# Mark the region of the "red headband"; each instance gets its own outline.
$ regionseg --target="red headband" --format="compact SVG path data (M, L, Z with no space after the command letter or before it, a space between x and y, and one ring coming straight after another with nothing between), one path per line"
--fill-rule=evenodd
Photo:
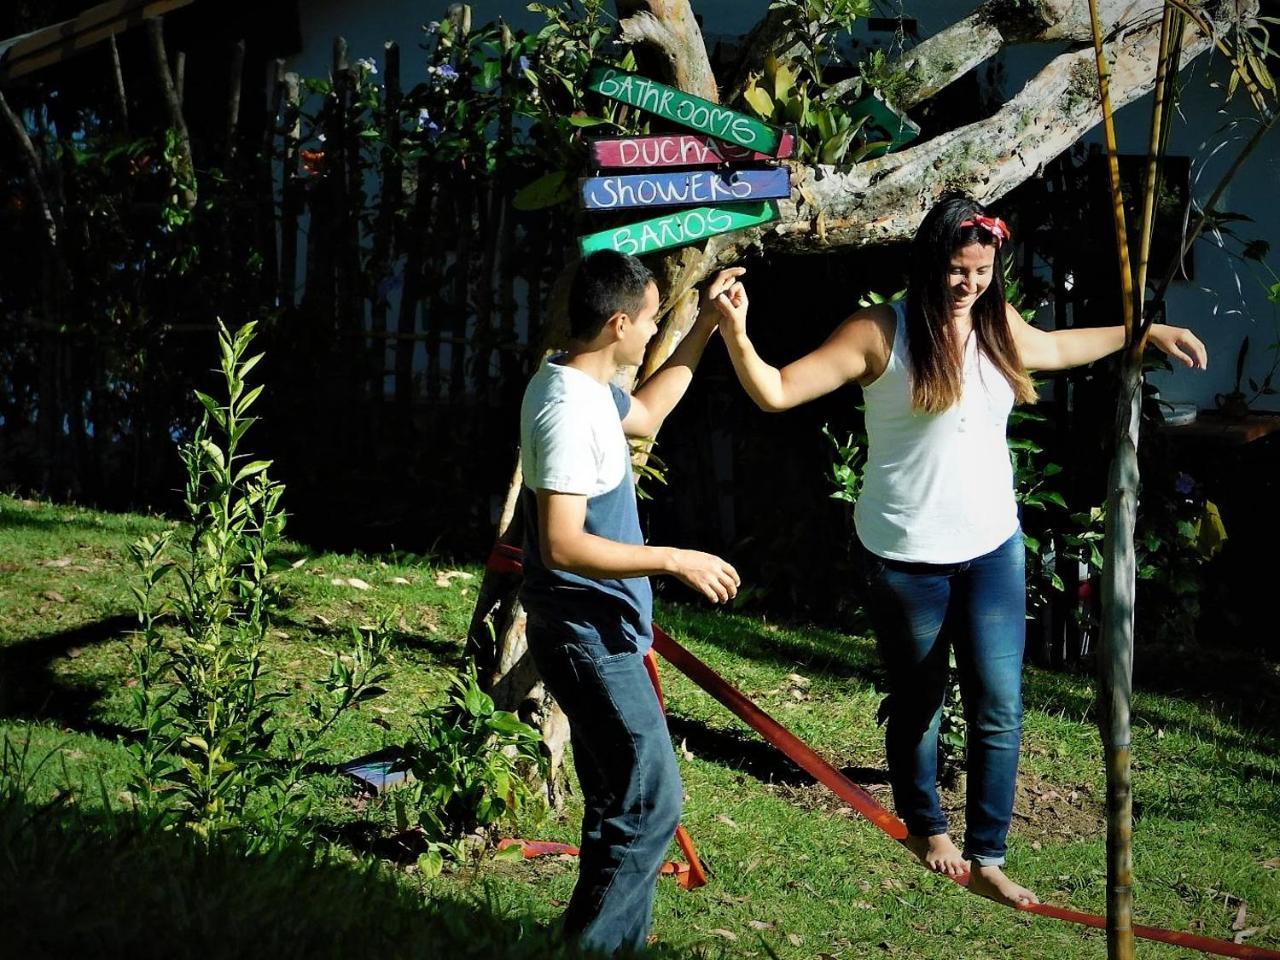
M1004 241L1011 239L1011 232L1003 219L976 214L971 218L960 223L960 228L973 227L982 227L994 237L998 249Z

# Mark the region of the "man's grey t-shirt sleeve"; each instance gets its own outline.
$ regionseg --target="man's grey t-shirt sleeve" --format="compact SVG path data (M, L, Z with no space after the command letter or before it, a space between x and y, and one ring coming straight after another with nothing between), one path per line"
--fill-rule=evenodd
M547 405L538 412L531 427L532 456L526 464L524 484L534 490L543 489L555 492L587 496L595 492L599 474L599 459L594 432L586 418L576 414L569 403L556 402Z

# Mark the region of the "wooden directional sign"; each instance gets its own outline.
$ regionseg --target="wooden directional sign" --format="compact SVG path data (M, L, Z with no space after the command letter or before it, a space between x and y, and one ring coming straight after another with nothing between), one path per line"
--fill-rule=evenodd
M661 134L657 135L630 137L598 138L591 142L592 164L599 168L650 168L696 166L710 166L733 162L756 162L775 158L759 152L745 149L734 144L701 135L685 134ZM783 159L791 156L794 149L794 137L789 131L784 133L776 158Z
M583 256L599 250L609 249L637 256L694 243L714 235L758 226L776 219L779 215L776 203L772 201L724 206L705 206L677 210L665 216L622 226L581 237L579 242Z
M877 90L870 95L862 99L851 108L850 115L854 121L865 115L867 120L862 129L869 141L882 141L884 145L863 155L863 159L870 159L881 156L906 144L918 137L920 133L920 127L884 100Z
M674 173L662 172L608 175L583 179L580 183L583 208L590 210L609 210L642 207L729 203L784 198L790 195L789 171L779 168L763 170L700 170Z
M587 77L587 88L606 97L629 104L721 140L728 141L750 150L776 157L785 131L754 118L641 76L611 67L597 65L590 70Z

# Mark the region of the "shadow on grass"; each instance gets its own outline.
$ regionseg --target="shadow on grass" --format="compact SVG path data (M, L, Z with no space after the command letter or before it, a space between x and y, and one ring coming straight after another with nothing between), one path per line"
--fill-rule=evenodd
M253 855L226 841L206 851L189 839L171 834L142 834L133 821L96 822L75 811L41 810L13 801L0 806L0 912L6 915L6 954L30 958L82 956L237 958L261 956L310 958L383 956L491 960L567 960L588 955L557 943L550 930L503 907L488 888L446 898L374 860L355 861L296 848Z
M863 637L839 633L829 628L810 625L771 625L748 615L710 612L691 606L664 604L658 613L657 620L679 643L694 640L757 663L792 670L801 668L811 673L824 674L835 678L857 680L872 686L882 673L873 643Z
M112 737L124 731L90 721L92 709L104 692L101 686L78 680L74 681L54 675L52 663L78 649L113 641L121 641L137 627L136 616L121 614L88 623L59 632L0 646L0 717L50 720L70 728Z
M753 733L749 734L735 730L713 729L700 722L674 714L667 714L668 726L674 740L681 741L698 758L733 768L762 782L801 787L811 785L817 782L811 775L802 770L779 750ZM858 785L887 783L887 771L872 767L848 766L839 771L847 778Z

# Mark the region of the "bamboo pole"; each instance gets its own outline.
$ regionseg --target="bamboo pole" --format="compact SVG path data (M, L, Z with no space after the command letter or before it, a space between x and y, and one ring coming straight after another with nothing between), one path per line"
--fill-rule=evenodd
M1104 746L1107 787L1107 935L1109 960L1132 960L1135 947L1133 921L1131 711L1136 562L1134 542L1140 478L1138 456L1143 350L1151 322L1145 311L1145 289L1156 205L1172 98L1172 84L1181 45L1173 35L1181 29L1181 16L1167 2L1162 20L1150 136L1143 190L1138 259L1136 265L1130 259L1106 61L1095 0L1090 5L1119 262L1126 339L1113 432L1114 445L1109 481L1104 548L1101 645L1099 664L1100 725Z
M1126 350L1114 432L1115 446L1110 472L1104 546L1103 599L1099 677L1100 728L1105 756L1107 800L1107 953L1109 960L1131 960L1134 956L1133 919L1131 741L1132 616L1134 593L1133 521L1135 517L1137 418L1132 414L1138 400L1137 382ZM1096 0L1089 0L1111 191L1113 222L1117 243L1126 345L1135 341L1134 290L1109 86L1110 70L1106 60Z

